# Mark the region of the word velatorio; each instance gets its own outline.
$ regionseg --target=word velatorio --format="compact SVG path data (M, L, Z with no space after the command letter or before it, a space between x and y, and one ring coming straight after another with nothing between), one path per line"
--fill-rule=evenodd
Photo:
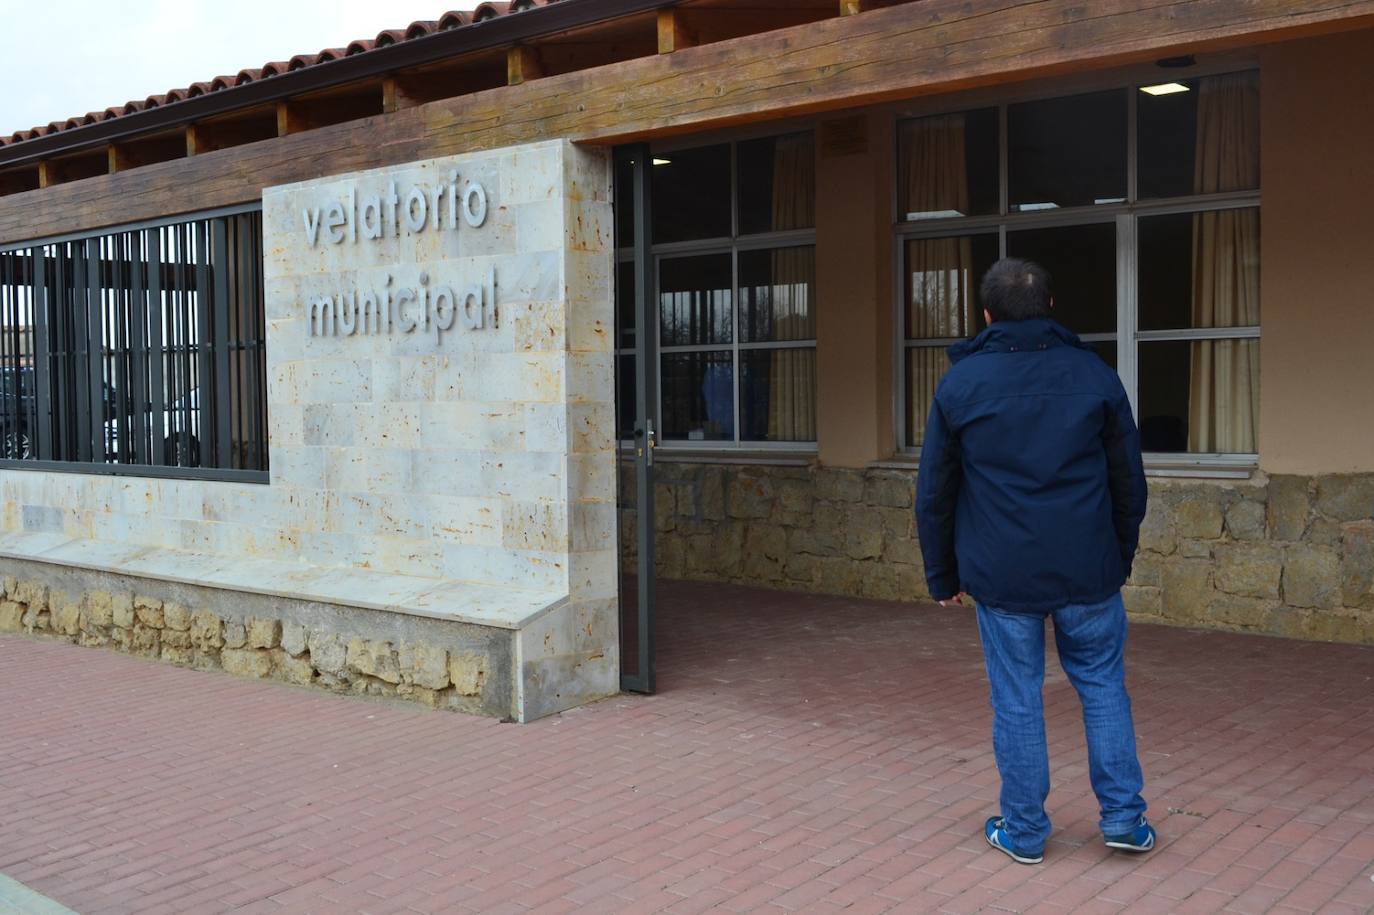
M421 271L414 287L394 287L392 275L386 274L381 290L360 288L335 295L318 296L310 301L308 319L310 336L340 336L390 334L397 330L406 333L433 331L437 342L460 321L468 331L497 326L498 316L496 308L496 277L494 267L489 269L484 283L468 285L457 291L445 284L437 284L431 288L429 273Z
M476 228L484 223L487 213L487 195L481 183L469 182L459 192L459 173L454 169L447 180L429 189L414 184L403 194L398 193L396 182L390 180L385 194L358 195L356 187L351 187L344 200L333 202L324 207L307 207L302 210L305 236L311 248L317 246L321 235L330 244L357 243L360 238L371 240L398 236L402 225L413 234L429 228L436 230L458 230L460 214L465 225Z

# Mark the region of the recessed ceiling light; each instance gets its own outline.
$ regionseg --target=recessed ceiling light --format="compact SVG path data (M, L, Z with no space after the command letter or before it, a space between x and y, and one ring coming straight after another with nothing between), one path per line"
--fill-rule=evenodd
M1160 84L1141 87L1141 91L1154 96L1166 95L1190 91L1189 87L1183 84L1175 82Z
M652 165L656 166L660 166L664 165L671 164L671 160L656 157L652 159Z

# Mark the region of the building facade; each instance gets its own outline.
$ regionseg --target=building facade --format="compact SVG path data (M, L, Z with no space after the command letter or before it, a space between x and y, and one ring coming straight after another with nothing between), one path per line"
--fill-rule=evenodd
M1162 10L1135 3L1093 18L1074 4L798 3L763 11L731 3L564 0L463 14L9 138L0 148L0 323L5 379L1 628L42 631L184 663L527 720L629 687L651 688L653 578L689 578L903 601L927 598L911 508L926 409L946 363L943 348L978 331L977 279L1001 255L1032 257L1054 275L1057 315L1122 376L1143 433L1152 498L1126 605L1139 620L1303 638L1374 643L1374 429L1368 248L1374 187L1365 170L1374 4L1201 2Z

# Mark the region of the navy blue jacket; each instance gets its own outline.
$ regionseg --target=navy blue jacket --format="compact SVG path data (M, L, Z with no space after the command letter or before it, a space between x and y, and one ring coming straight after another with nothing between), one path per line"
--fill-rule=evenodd
M995 323L973 339L949 348L952 367L937 388L922 447L915 514L931 597L942 601L963 590L985 605L1009 611L1042 612L1068 605L1103 602L1117 593L1129 575L1147 500L1139 437L1125 391L1116 373L1069 331L1050 319Z

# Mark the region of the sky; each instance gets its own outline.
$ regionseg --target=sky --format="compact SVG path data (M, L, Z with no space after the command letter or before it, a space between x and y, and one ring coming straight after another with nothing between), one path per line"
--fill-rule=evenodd
M473 0L349 0L0 0L0 131L3 135L113 106L264 64L374 36L384 29L401 28L418 19L438 19L447 9L472 9L478 0Z

